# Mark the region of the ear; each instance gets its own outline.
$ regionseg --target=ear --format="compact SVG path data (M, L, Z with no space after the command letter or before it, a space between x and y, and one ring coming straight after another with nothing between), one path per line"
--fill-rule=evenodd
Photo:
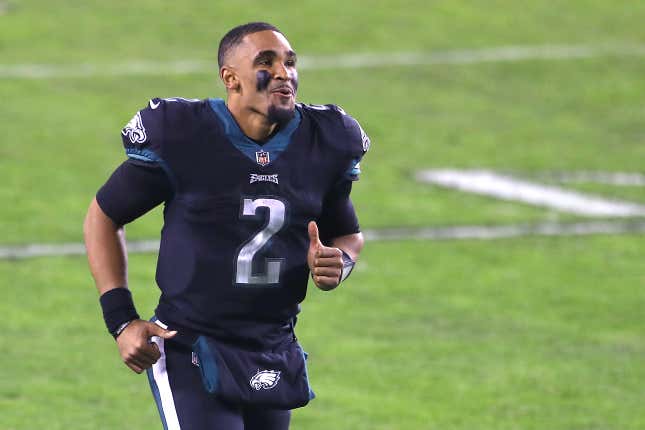
M220 77L225 86L228 91L235 91L239 90L240 82L237 75L234 70L227 66L223 66L220 70Z

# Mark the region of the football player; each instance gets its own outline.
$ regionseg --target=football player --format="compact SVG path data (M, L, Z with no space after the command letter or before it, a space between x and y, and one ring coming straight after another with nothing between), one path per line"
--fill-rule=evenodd
M250 23L231 29L220 42L218 57L220 74L228 99L153 98L121 131L127 158L103 185L90 205L83 228L90 268L99 292L104 319L125 364L136 373L146 371L165 429L287 429L292 408L306 404L314 395L308 386L305 359L294 334L295 319L305 295L309 276L320 290L332 290L348 277L364 244L350 196L352 184L360 176L359 162L371 143L357 122L336 105L308 105L295 102L298 88L297 56L286 38L276 27L266 23ZM123 226L163 203L164 217L156 276L161 295L152 321L140 319L128 288L126 250Z

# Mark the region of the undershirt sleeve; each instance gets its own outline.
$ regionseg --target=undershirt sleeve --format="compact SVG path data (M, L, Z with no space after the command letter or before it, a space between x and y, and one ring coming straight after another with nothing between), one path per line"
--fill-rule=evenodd
M323 243L328 244L330 240L337 237L356 233L360 232L360 227L358 221L350 196L352 185L352 181L346 180L336 185L327 195L323 204L323 210L318 222L321 240Z
M127 160L116 169L108 180L97 192L96 199L103 212L118 225L124 225L141 216L160 204L171 199L174 191L171 183L166 173L160 166L149 163L140 162L133 160Z

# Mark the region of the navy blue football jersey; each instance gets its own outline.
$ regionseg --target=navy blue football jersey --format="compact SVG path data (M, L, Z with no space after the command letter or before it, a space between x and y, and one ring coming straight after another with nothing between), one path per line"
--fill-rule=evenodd
M123 129L122 137L127 155L132 159L155 164L164 169L173 185L174 195L166 201L156 277L162 295L155 314L166 323L222 337L261 339L267 330L287 324L299 312L299 304L305 297L309 273L306 259L309 243L307 227L309 221L316 220L325 225L325 237L333 237L358 232L358 226L351 231L334 231L334 222L324 218L325 205L337 191L358 178L360 171L359 163L371 142L357 122L339 107L297 104L294 118L267 141L260 144L245 136L221 99L193 100L171 98L151 100Z

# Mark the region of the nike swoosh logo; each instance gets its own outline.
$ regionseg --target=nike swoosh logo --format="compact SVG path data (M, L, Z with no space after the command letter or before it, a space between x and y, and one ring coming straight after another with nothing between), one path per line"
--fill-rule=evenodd
M149 102L150 108L154 110L155 109L160 105L160 102L154 103L153 100L150 100Z

